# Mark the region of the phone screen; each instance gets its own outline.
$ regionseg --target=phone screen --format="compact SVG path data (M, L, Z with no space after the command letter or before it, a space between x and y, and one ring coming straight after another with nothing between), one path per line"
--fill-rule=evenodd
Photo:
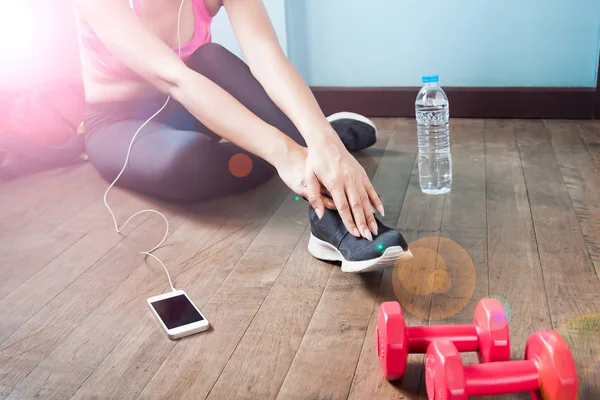
M169 330L175 328L201 321L204 319L187 297L183 295L176 296L156 301L151 303L152 307L154 308L165 325Z

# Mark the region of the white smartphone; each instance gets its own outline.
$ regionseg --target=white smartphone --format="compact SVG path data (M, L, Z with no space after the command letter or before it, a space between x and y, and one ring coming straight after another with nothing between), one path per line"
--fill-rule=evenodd
M181 290L174 291L146 299L150 309L169 338L173 340L177 339L207 330L209 327L209 322L189 298L185 292Z

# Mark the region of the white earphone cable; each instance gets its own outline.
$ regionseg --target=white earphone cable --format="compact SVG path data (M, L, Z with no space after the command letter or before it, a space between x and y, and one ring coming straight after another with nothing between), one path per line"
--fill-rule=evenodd
M166 101L162 107L138 128L133 137L129 146L124 164L121 170L117 176L107 189L104 195L104 204L111 215L113 220L116 232L120 233L127 224L136 216L145 213L152 213L157 214L162 217L166 225L166 231L161 241L149 251L141 252L140 253L153 258L158 261L165 271L172 291L177 291L174 287L168 270L164 263L157 257L151 253L158 249L167 239L169 232L169 223L166 217L158 211L151 209L147 209L137 212L127 219L125 223L120 228L115 215L108 203L107 198L109 192L121 177L125 170L129 161L132 148L136 138L143 128L153 119L165 109L172 97L168 96ZM180 32L181 14L185 0L182 0L180 6L178 14L177 27L178 54L181 58L181 43Z

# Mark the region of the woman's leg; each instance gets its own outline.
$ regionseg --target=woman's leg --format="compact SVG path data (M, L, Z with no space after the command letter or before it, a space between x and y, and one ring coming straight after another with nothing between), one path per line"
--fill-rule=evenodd
M290 120L270 98L262 86L252 74L248 66L236 56L219 44L210 43L200 47L191 58L188 64L191 68L208 78L228 92L256 115L271 125L277 128L298 143L304 146L305 142L301 134ZM377 130L373 123L365 117L352 113L344 112L330 116L329 120L333 128L338 134L344 145L350 152L359 151L373 145L376 141ZM205 127L201 127L200 131L204 132L208 131Z
M219 44L209 43L202 46L193 54L188 62L188 66L212 81L230 94L253 113L267 123L275 127L301 145L305 146L305 142L301 134L291 121L270 98L264 89L252 74L248 66L236 56ZM203 132L210 132L207 128L200 124L199 130Z
M210 136L191 130L179 130L162 122L149 122L137 137L132 149L128 164L117 185L145 194L175 201L198 201L240 192L253 188L264 182L274 175L274 171L265 163L230 143L220 143ZM87 140L87 151L91 162L104 179L112 183L123 167L129 146L134 134L145 121L133 119L107 124L94 130Z
M273 176L276 171L271 165L231 143L219 143L219 137L198 121L173 99L169 106L144 128L136 140L127 168L117 184L146 194L174 200L201 200L248 190L264 182ZM304 139L291 121L275 104L251 73L247 65L223 47L216 44L207 44L198 49L189 61L191 67L211 80L228 92L264 121L274 126L301 145L305 145ZM122 168L131 139L143 123L163 105L164 99L159 98L148 101L130 102L92 109L86 119L86 129L91 127L87 142L87 150L92 163L106 180L113 181ZM361 132L346 124L338 132L344 143L349 147L346 139ZM364 128L365 123L359 123L359 128Z

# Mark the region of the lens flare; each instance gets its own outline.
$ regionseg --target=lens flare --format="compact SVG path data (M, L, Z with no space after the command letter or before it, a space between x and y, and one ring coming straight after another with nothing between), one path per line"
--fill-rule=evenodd
M241 178L248 176L252 170L252 161L250 157L245 154L239 153L232 156L229 161L229 169L232 175L236 177Z
M600 314L588 314L577 317L566 322L559 327L557 331L567 342L573 355L578 372L579 390L578 400L597 400L600 396Z
M474 292L476 281L476 272L474 264L468 252L457 243L444 237L433 236L419 239L409 244L413 256L410 260L399 263L394 267L392 278L393 289L397 299L406 311L418 318L429 319L436 321L447 319L461 311L471 300Z
M0 5L0 59L4 64L8 61L12 62L16 59L22 59L29 53L33 51L36 35L36 25L32 12L28 6L28 2L20 1L2 1Z
M502 304L504 308L504 314L505 312L507 322L510 322L512 315L512 309L509 304L507 300L501 296L493 295L494 296L490 296L490 298L494 298L500 301ZM498 319L503 319L503 316L498 316Z

